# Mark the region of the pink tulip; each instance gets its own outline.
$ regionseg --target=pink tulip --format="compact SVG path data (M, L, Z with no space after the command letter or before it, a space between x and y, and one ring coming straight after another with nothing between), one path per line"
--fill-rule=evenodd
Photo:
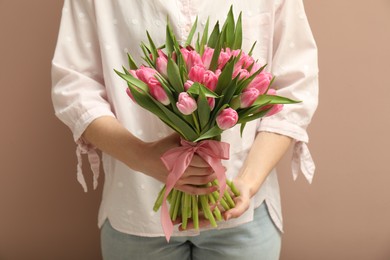
M272 79L272 74L271 74L267 72L262 72L256 76L248 86L247 88L255 88L259 90L260 94L264 94L268 87Z
M267 93L267 95L276 95L277 93L275 89L270 88Z
M206 69L209 69L211 61L212 61L212 58L214 53L214 49L207 47L206 47L202 56L202 60L203 64Z
M246 108L252 105L257 98L260 94L259 90L255 88L246 88L242 93L240 97L240 108Z
M189 72L189 79L193 81L193 82L197 82L201 83L203 80L205 72L203 65L196 65L192 67Z
M209 89L213 91L216 89L216 84L217 86L218 79L217 75L213 72L209 70L206 70L203 75L203 78L201 82L204 85Z
M129 72L133 77L138 79L137 75L136 74L136 70L129 70Z
M188 54L186 62L187 70L188 71L190 71L192 67L196 66L196 65L204 67L202 60L199 54L195 51L190 51Z
M225 51L221 51L221 52L218 58L218 69L222 70L223 68L229 60L231 56L231 54L230 53Z
M270 116L271 116L279 112L283 109L283 104L275 104L274 106L273 104L271 108L266 115L267 117Z
M193 81L189 80L188 80L184 83L184 88L186 92L194 83Z
M252 57L247 54L243 52L241 52L241 55L239 60L240 61L236 62L240 64L242 68L246 69L254 63L255 61Z
M246 78L250 76L249 72L245 69L240 69L238 70L233 72L233 74L232 78L235 78L239 73L239 78L240 80Z
M197 104L194 98L193 98L186 92L182 92L179 94L178 101L176 104L177 107L180 112L185 115L189 115L193 113L197 108Z
M262 67L262 65L256 62L255 62L252 67L250 71L250 75L252 75Z
M210 107L211 112L214 108L215 106L215 98L209 97L208 96L207 100Z
M154 78L155 74L156 74L156 70L153 69L148 67L142 66L137 70L136 71L136 76L142 81L146 83L148 83L149 79Z
M236 111L234 109L230 108L225 108L227 109L222 110L218 116L217 115L216 122L217 124L220 129L225 130L235 126L238 120L238 115Z
M271 116L281 111L282 110L284 105L282 104L277 104L273 105L269 105L265 106L259 110L263 110L270 109L265 116L267 116L265 117ZM267 95L276 95L277 93L275 89L269 89L267 93Z
M184 60L185 63L187 63L188 57L190 51L185 48L181 48L180 51Z
M165 105L169 105L170 103L170 101L165 91L158 80L155 78L150 78L148 82L149 90L150 93L152 97L153 97L158 101Z
M167 62L168 64L167 56L160 50L158 50L158 52L159 56L157 57L156 62L157 71L161 74L166 78L167 78Z

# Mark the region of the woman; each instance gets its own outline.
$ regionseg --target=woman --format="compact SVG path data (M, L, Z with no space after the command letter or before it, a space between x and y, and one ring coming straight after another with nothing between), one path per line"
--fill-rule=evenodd
M281 245L282 220L278 182L274 168L293 142L293 173L297 174L299 167L310 181L314 172L314 166L307 148L308 137L306 129L317 106L318 84L317 49L308 24L302 1L298 0L232 1L214 1L198 0L194 1L88 0L65 0L59 36L52 69L53 84L52 95L56 115L72 130L74 138L78 145L77 152L79 161L78 178L86 192L87 188L80 166L82 153L88 153L94 172L94 184L96 188L99 160L94 148L102 150L105 179L102 202L99 213L99 227L101 227L102 251L104 259L278 259ZM152 211L154 201L165 180L168 173L160 159L164 152L179 145L178 136L151 114L130 101L125 94L126 84L112 71L127 63L127 52L132 53L137 62L141 64L139 43L145 40L145 30L149 31L156 43L163 43L165 39L165 22L167 16L178 39L184 42L197 15L202 28L210 16L210 24L224 20L232 3L237 16L238 12L243 11L243 50L248 52L253 42L258 41L252 57L267 65L267 69L275 75L278 94L304 102L288 106L276 115L248 123L241 139L238 126L223 133L222 139L230 143L231 147L230 159L224 163L228 179L233 179L241 194L236 200L236 207L224 213L225 222L219 223L219 229L202 228L200 233L193 230L175 231L169 243L165 239L161 226L159 214ZM208 194L214 187L204 188L199 186L215 179L215 174L200 157L195 156L186 172L176 184L175 188L193 194Z

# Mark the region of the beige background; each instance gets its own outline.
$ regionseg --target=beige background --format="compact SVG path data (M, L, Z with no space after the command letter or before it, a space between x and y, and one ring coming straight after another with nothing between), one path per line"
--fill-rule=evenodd
M317 164L316 176L312 185L308 185L302 176L294 183L290 174L288 155L279 166L285 222L285 234L283 239L282 260L390 260L390 140L389 136L390 88L389 78L390 72L390 0L357 1L337 0L318 1L306 0L306 8L320 51L320 105L310 129L311 140L310 147ZM54 49L62 5L62 1L44 0L0 0L0 210L0 260L39 259L54 259L95 260L101 259L99 249L99 234L96 224L96 220L101 190L85 194L77 183L75 177L76 160L71 135L67 128L54 117L50 97L50 63Z

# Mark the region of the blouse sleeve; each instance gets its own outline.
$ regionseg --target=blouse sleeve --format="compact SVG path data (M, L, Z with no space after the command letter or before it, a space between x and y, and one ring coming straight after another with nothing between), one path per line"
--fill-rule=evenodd
M259 126L259 131L264 131L273 132L294 138L292 166L292 170L295 180L300 169L308 181L311 183L315 169L315 166L307 146L309 139L306 129L310 122L318 104L318 72L317 49L304 9L302 0L282 0L280 7L276 11L274 28L273 47L273 58L271 66L272 73L277 77L273 85L277 90L277 94L283 96L303 102L296 104L285 105L282 111L272 116L268 117L262 119Z
M81 136L89 124L95 119L102 116L114 116L107 98L106 91L104 84L98 36L96 30L96 22L93 5L93 1L65 0L64 3L58 39L54 56L52 63L52 100L56 116L72 130L74 140L78 143L77 153L78 163L77 177L86 192L87 188L81 170L81 153L87 154L94 174L94 185L96 188L99 165L99 160L94 148L82 140Z

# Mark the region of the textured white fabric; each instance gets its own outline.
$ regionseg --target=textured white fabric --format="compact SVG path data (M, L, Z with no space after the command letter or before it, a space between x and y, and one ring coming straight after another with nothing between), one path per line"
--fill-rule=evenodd
M202 30L208 17L212 26L217 20L224 21L230 5L234 4L234 11L237 18L239 12L243 11L243 50L248 52L254 41L258 41L253 55L259 62L268 64L267 69L277 76L274 84L279 94L303 101L299 104L285 106L284 110L274 116L247 124L242 139L239 133L239 127L226 131L221 138L231 144L231 159L225 162L228 178L232 178L237 174L258 131L269 131L292 137L295 141L293 160L292 164L294 176L301 170L310 182L314 172L314 165L307 147L308 138L306 129L317 106L318 84L317 49L311 33L301 0L267 0L263 1L243 0L194 0L190 1L156 0L143 1L139 0L65 0L57 46L52 65L52 77L53 81L52 98L56 114L73 132L74 139L79 145L78 151L79 163L82 153L87 153L94 169L94 185L96 185L98 162L94 149L80 139L87 126L95 119L102 116L115 116L132 134L145 141L153 141L170 134L171 130L153 115L132 102L125 93L126 85L113 71L127 64L127 52L131 53L140 65L142 55L139 45L141 41L147 42L146 29L159 46L165 42L165 23L168 16L179 40L184 42L195 18L199 17L200 30ZM98 222L101 226L107 217L113 226L119 231L142 236L163 236L159 215L152 210L153 202L163 184L145 175L132 170L110 156L103 154L103 164L105 175L105 181ZM282 221L277 174L273 171L255 196L249 210L242 217L221 224L220 228L229 227L250 221L253 217L253 209L257 207L265 200L273 220L279 229L282 230ZM87 187L79 165L78 178L86 191ZM177 232L173 235L193 235L191 232Z

